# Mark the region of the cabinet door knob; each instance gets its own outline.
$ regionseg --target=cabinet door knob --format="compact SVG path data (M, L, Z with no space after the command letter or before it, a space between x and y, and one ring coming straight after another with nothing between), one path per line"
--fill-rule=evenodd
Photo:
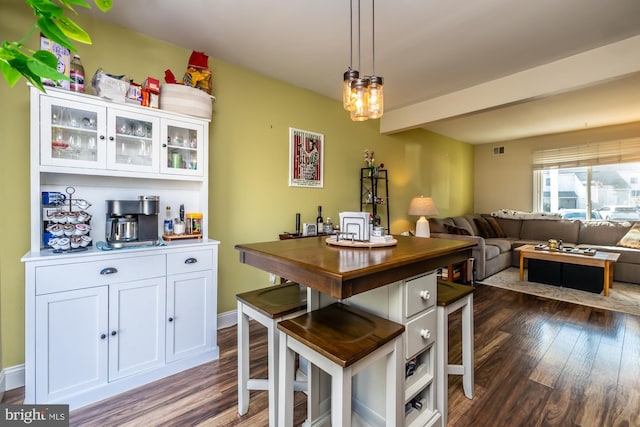
M169 317L168 320L169 322L173 322L174 318L173 317Z
M191 258L187 258L184 262L186 264L194 264L198 262L198 260L196 258L190 257Z
M100 140L104 140L105 138L105 136L104 135L100 135L99 138Z
M117 333L115 330L111 332L111 336L115 336Z
M105 338L106 340L106 333L105 335L104 333L100 335L100 339L104 340Z
M430 294L429 290L424 290L420 291L420 297L424 300L429 300L430 298Z
M420 336L425 340L430 338L431 336L430 330L426 329L422 329L421 331L420 329Z
M114 141L116 139L112 136L110 136L109 139L110 141Z
M166 146L168 145L163 143L162 146L164 148L168 147Z
M104 269L100 271L100 275L107 275L114 274L118 272L117 268L110 267L108 268L104 268Z

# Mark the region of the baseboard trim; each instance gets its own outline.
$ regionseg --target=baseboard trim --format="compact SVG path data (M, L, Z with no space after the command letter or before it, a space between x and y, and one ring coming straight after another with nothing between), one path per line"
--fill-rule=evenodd
M6 368L0 373L0 390L5 391L11 390L25 385L25 364L21 364ZM4 381L4 387L1 386Z
M218 317L218 329L221 329L236 325L237 323L237 310L232 310L227 312L219 314Z

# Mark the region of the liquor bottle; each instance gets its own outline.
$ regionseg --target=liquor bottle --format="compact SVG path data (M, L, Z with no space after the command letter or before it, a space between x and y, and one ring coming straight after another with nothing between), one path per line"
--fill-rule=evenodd
M70 64L70 76L71 80L70 85L70 91L80 92L85 93L85 87L84 83L85 77L84 68L81 62L79 54L75 54Z
M320 206L318 206L318 215L316 219L317 227L317 233L322 233L324 229L323 226L322 207Z
M325 223L324 224L324 233L327 234L333 234L333 225L329 216L327 219Z
M170 206L166 206L164 225L164 235L168 236L173 234L173 220Z

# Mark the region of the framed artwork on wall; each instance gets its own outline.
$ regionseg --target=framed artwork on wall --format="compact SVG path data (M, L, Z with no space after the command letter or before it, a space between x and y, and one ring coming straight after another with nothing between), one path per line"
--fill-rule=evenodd
M323 188L324 148L324 135L304 130L293 128L289 128L289 186L294 187Z

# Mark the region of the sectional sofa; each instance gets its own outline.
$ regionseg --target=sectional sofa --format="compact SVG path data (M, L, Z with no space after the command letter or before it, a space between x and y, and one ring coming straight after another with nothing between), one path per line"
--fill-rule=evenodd
M519 253L513 249L525 244L545 243L550 239L562 240L565 246L584 248L592 248L601 251L620 253L620 257L614 267L614 280L640 284L640 243L630 237L640 235L640 224L597 221L563 220L553 216L519 217L510 218L494 213L456 216L441 219L429 218L431 237L464 240L474 242L473 255L475 259L477 280L481 280L511 266L519 267Z

